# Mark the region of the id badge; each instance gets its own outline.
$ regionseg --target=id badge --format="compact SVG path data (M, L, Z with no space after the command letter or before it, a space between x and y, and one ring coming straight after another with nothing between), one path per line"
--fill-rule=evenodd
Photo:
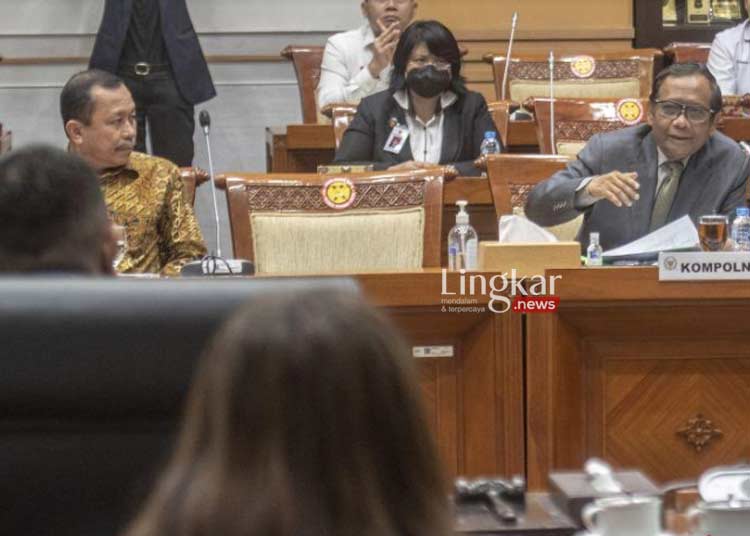
M391 131L385 143L384 151L390 152L394 154L399 154L408 138L409 134L408 128L404 125L397 124Z

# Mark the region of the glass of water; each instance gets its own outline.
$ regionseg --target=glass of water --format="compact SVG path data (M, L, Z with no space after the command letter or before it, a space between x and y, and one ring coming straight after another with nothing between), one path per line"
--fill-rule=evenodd
M127 234L126 227L116 224L112 224L112 233L115 239L116 249L116 253L113 262L113 267L117 272L117 267L123 259L127 250Z

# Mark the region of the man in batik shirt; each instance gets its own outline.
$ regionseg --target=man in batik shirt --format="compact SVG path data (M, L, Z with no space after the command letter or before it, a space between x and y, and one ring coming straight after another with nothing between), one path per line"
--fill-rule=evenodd
M104 71L91 70L74 75L66 85L61 95L61 112L70 150L78 154L98 173L108 209L114 222L125 227L127 234L127 253L118 266L119 272L142 273L160 273L164 275L177 275L185 263L202 257L206 252L201 232L191 207L185 202L182 181L177 167L169 161L133 151L136 135L135 105L129 91L120 78Z

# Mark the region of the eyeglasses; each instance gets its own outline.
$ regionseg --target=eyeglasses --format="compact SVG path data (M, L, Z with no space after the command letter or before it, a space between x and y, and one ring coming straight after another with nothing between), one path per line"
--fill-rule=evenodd
M683 104L675 101L667 100L662 101L656 100L653 104L656 114L665 119L672 120L677 119L680 115L684 114L687 120L695 124L705 123L717 111L700 106Z
M415 66L420 68L429 65L433 65L436 69L441 70L447 70L451 67L451 63L437 58L422 57L418 57L409 61L409 63Z

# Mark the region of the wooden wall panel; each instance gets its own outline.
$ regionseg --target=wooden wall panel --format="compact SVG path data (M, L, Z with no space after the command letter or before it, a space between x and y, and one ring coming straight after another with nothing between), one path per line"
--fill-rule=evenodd
M597 38L610 38L632 35L633 23L633 11L632 0L605 0L594 2L590 0L466 0L459 2L452 0L425 0L419 4L418 18L434 18L442 21L463 38L469 38L473 35L487 37L492 35L506 37L510 28L511 15L515 10L519 14L518 37L525 40L552 39L556 36L566 38L587 34Z
M631 49L634 34L632 0L607 0L596 2L589 0L535 0L531 2L522 0L423 0L419 5L417 17L427 19L437 19L444 23L453 31L463 48L469 51L464 60L464 74L472 89L481 93L489 100L494 100L494 90L489 84L492 80L491 66L482 62L482 56L489 53L505 53L512 14L516 10L519 14L514 51L518 53L547 53L552 49L556 54L571 53L585 53L595 47L597 51Z

